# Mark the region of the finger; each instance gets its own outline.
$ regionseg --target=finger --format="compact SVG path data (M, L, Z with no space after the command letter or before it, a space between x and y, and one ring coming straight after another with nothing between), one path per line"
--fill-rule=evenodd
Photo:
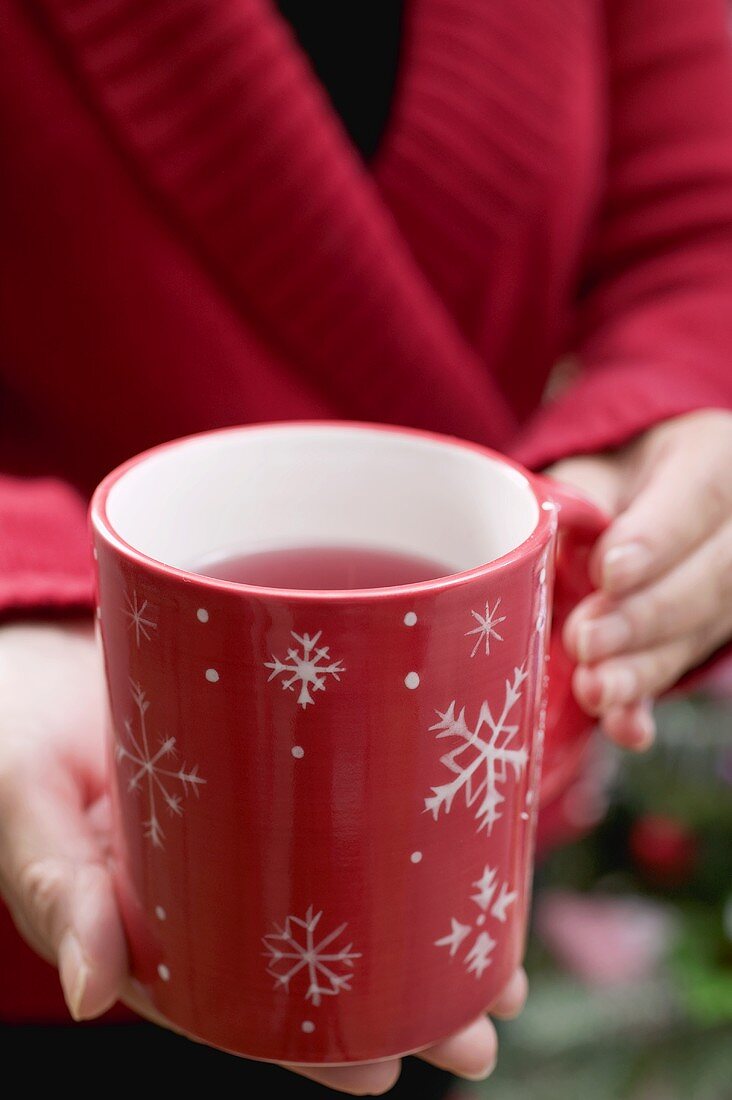
M46 959L59 967L60 979L69 1010L76 1019L93 1017L105 1011L118 997L127 967L126 945L109 870L104 861L82 805L78 788L72 776L62 771L45 781L37 776L37 767L29 763L4 774L0 783L0 887L20 931Z
M675 449L659 460L651 475L626 509L600 538L593 554L592 564L604 590L615 595L625 594L655 579L684 557L729 517L732 509L732 488L728 469L720 467L719 449L711 439L708 446L700 445L693 454L686 448Z
M565 631L578 660L589 664L622 652L653 648L682 635L698 633L718 622L732 603L732 524L725 524L699 548L655 582L615 602L607 600L583 601L583 607L575 610Z
M282 1067L334 1090L353 1095L379 1095L391 1089L399 1077L401 1066L400 1059L389 1059L381 1062L350 1066L324 1067L303 1067L284 1063ZM126 983L122 997L123 1002L139 1015L148 1020L198 1043L203 1043L200 1039L187 1033L163 1016L151 1003L143 987L136 980L130 980Z
M284 1066L300 1075L332 1089L352 1095L380 1095L389 1091L395 1084L400 1074L402 1064L398 1059L364 1065L316 1068L312 1067Z
M528 979L524 968L519 966L495 1003L490 1008L491 1015L500 1019L508 1020L517 1017L523 1009L528 995Z
M582 624L599 619L616 608L617 602L602 591L595 591L580 601L569 614L563 628L562 641L567 653L576 661L580 661L578 642L579 631Z
M637 752L643 752L650 748L655 738L656 730L651 701L645 701L627 706L617 706L609 708L602 718L602 727L608 738L624 749Z
M684 637L666 645L608 660L592 667L578 666L574 673L573 686L578 703L591 715L603 715L612 708L637 703L647 697L656 696L676 682L685 671L696 664L700 658L699 642L696 638Z
M497 1061L498 1042L494 1026L486 1016L481 1016L459 1032L445 1040L420 1053L419 1057L433 1065L470 1080L483 1080L491 1074Z

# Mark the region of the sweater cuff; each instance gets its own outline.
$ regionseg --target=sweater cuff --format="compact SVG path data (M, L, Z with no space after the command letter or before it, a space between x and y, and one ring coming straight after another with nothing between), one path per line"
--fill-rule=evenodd
M86 504L81 495L64 482L53 478L25 478L1 477L0 482L0 614L5 616L21 612L52 610L74 611L89 610L93 607L94 594L91 554L86 523Z
M563 458L617 448L644 431L665 420L700 409L728 407L728 395L721 394L719 385L690 367L669 369L668 360L640 363L614 362L592 367L566 392L538 412L511 447L511 455L527 467L539 470Z

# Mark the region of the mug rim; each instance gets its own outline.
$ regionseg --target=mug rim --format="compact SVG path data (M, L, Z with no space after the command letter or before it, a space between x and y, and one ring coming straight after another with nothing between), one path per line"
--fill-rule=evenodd
M545 488L542 480L513 459L486 446L443 433L403 426L363 421L302 419L296 420L262 421L207 430L182 436L145 449L112 469L98 484L91 497L88 513L90 527L103 541L131 564L162 578L176 578L188 584L230 595L236 594L292 602L382 601L389 598L409 597L438 592L490 576L525 559L534 550L545 546L557 527L557 505ZM155 456L207 437L240 434L255 430L270 429L284 431L294 428L380 432L424 439L435 443L464 449L510 468L524 479L537 504L538 518L533 530L521 543L497 558L473 568L422 581L383 587L348 589L313 589L273 588L217 578L165 563L139 550L128 542L115 530L107 514L107 503L111 490L129 471Z

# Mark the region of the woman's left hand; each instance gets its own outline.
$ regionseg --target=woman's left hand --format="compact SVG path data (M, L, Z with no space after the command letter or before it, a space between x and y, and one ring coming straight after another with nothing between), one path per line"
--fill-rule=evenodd
M564 639L567 648L578 663L574 681L575 698L589 714L599 717L608 735L626 748L644 749L655 736L650 702L732 637L732 412L706 409L663 422L616 452L565 459L546 470L549 475L580 490L615 517L593 551L591 571L597 590L578 605L566 623Z

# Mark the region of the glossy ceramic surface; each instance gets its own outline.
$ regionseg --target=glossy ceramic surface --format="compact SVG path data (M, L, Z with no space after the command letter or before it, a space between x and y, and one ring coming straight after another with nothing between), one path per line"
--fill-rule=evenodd
M156 1005L176 1026L217 1046L253 1057L304 1064L358 1062L416 1050L457 1029L491 1004L523 955L546 710L546 664L558 515L563 527L556 605L563 615L588 586L583 561L604 520L592 506L478 447L423 433L365 426L296 424L237 429L173 443L133 460L106 478L92 502L92 521L99 589L99 617L110 696L118 884L135 972ZM326 442L310 518L320 533L325 512L338 512L349 528L373 522L373 539L406 546L414 527L413 552L456 560L461 574L400 588L324 593L259 589L201 577L180 567L206 547L189 542L242 530L266 537L270 505L282 479L266 480L297 434ZM544 783L555 789L585 743L588 723L569 702L570 666L557 649ZM370 474L357 478L350 504L327 479L333 441L347 467L349 446L360 452L363 471L387 460L394 503L377 506L369 521ZM257 435L262 496L248 500L245 489L254 476L243 450L232 474L239 439L250 441ZM477 481L463 493L430 472L464 460L474 465ZM470 510L481 510L481 469L492 494L504 494L488 528L468 523ZM466 535L461 539L457 514L441 516L447 530L428 535L441 494L466 513ZM486 566L470 567L481 546L510 544L526 528L527 535ZM279 514L272 504L271 524L283 538L292 504L284 490ZM163 455L171 477L146 477ZM213 440L207 460L197 458L203 440ZM424 447L424 464L406 453Z

